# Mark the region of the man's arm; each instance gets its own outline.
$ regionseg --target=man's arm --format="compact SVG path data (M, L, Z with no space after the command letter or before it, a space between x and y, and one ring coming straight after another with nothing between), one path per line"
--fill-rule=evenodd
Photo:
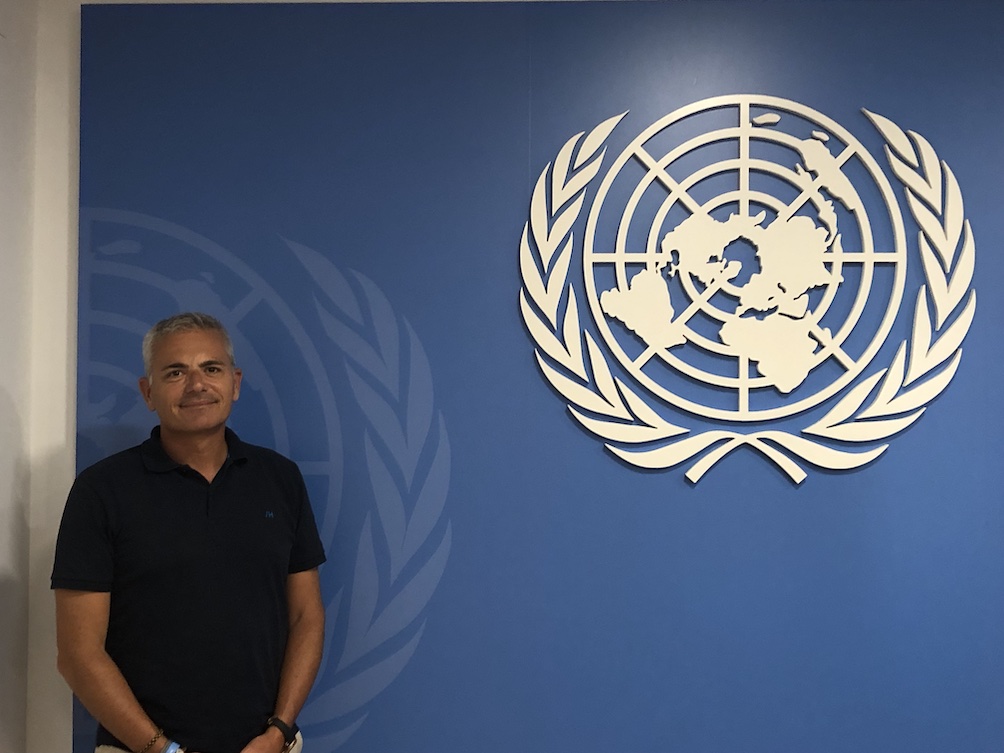
M158 728L141 707L117 666L105 650L110 604L110 593L56 589L57 667L69 686L92 715L114 736L133 751L142 750L158 732Z
M287 595L289 618L289 633L280 678L280 682L274 715L287 724L292 726L306 700L314 681L322 658L325 614L321 597L318 569L313 569L291 574L287 578ZM281 732L274 727L269 727L265 732L249 742L241 753L274 753L282 749L284 742Z

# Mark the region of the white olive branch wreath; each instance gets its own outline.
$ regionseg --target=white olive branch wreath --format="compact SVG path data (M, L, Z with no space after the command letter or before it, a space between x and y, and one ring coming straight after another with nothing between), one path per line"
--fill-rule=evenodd
M890 366L858 384L821 419L803 432L828 439L856 442L884 440L913 423L926 410L926 405L946 388L958 368L962 352L961 344L970 327L975 313L976 295L971 286L975 263L975 247L969 222L965 220L961 192L952 171L937 156L930 144L917 133L904 133L897 125L877 114L864 111L886 141L886 156L894 173L903 184L911 213L919 227L918 244L927 283L917 292L911 340L902 342ZM933 302L936 316L936 329L932 329L928 294ZM862 410L861 406L881 381L877 394ZM958 311L954 321L946 327L946 320Z
M339 590L328 607L328 646L337 620L344 618L347 630L340 654L323 664L314 696L300 715L300 724L312 728L311 742L327 750L337 749L362 725L368 713L367 706L394 681L409 662L424 632L426 609L443 574L451 549L452 527L445 510L451 463L449 439L442 414L435 410L431 369L423 347L408 321L398 316L378 286L360 273L353 273L354 283L320 253L287 240L287 245L318 284L313 301L320 325L343 359L350 389L366 422L362 443L374 509L366 515L358 538L351 590Z
M673 441L690 430L665 421L627 385L613 375L592 336L580 327L575 289L566 281L574 244L573 229L583 206L586 189L600 169L605 151L602 146L625 112L569 139L541 173L532 194L529 220L524 226L520 246L520 308L527 329L536 344L535 355L544 377L568 402L569 411L583 427L607 442L606 447L615 455L637 467L664 470L702 455L685 474L694 483L731 451L747 444L777 464L797 484L807 476L792 455L819 467L835 470L851 470L875 460L889 445L854 452L782 431L768 430L745 433L716 429ZM911 340L902 342L890 366L858 383L822 418L801 433L840 443L876 442L889 438L913 423L952 380L961 358L961 342L967 334L975 311L975 292L971 288L976 250L957 181L926 140L914 132L906 133L884 117L864 111L884 138L890 167L905 188L908 206L920 229L918 244L927 283L917 295ZM933 302L936 320L932 328L928 296Z
M580 133L567 141L552 164L548 164L539 176L532 195L529 221L524 226L520 246L520 264L523 286L520 291L520 307L527 329L537 345L536 357L543 374L557 391L569 401L569 410L576 419L592 432L611 441L634 443L666 439L688 431L664 420L648 407L627 385L614 377L592 336L580 328L575 290L565 283L574 244L573 228L583 206L586 189L600 168L605 150L601 146L626 112L602 122L588 134ZM590 418L584 411L618 420L613 422ZM572 376L564 374L548 362L549 357ZM567 293L564 311L560 310L562 295Z

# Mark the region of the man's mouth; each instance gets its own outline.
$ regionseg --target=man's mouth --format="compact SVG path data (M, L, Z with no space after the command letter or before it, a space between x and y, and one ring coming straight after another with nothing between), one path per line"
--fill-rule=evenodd
M180 408L191 408L204 407L208 406L215 405L217 401L213 400L201 400L197 401L184 402L180 404Z

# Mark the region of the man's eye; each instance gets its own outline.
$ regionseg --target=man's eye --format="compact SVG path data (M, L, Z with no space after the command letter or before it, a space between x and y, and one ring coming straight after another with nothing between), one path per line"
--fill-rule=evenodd
M216 374L220 372L221 371L220 367L216 366L210 366L206 368L206 372L210 374Z
M182 372L179 370L174 370L167 372L166 377L168 379L176 379L182 376Z

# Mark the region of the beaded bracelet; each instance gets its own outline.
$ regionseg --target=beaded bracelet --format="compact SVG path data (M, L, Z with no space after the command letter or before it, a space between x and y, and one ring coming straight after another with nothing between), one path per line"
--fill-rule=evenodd
M147 753L151 749L158 739L160 739L163 735L163 729L158 728L155 735L138 753Z

